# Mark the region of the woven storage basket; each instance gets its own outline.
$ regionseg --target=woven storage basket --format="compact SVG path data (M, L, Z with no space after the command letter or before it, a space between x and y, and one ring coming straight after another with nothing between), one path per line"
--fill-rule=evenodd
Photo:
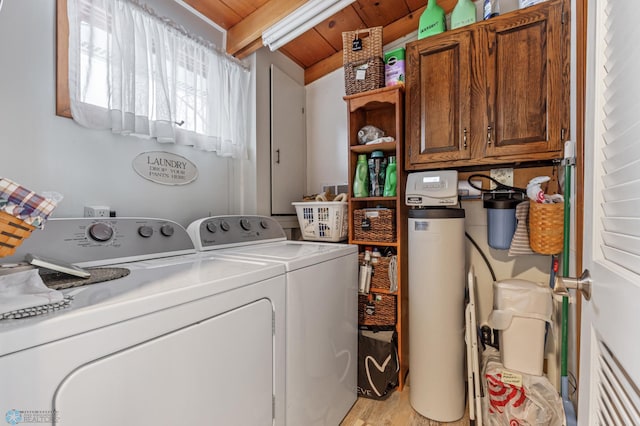
M345 85L345 93L349 95L377 89L385 86L384 62L381 57L371 57L362 61L351 62L344 65Z
M26 239L27 239L35 228L22 220L15 217L3 211L0 211L0 257L8 256L13 254L18 246Z
M356 209L354 213L353 225L354 229L354 239L358 241L388 242L392 242L396 241L396 234L395 209Z
M358 30L345 32L342 33L343 47L343 62L345 74L345 91L347 95L353 94L384 87L385 83L384 66L382 42L382 26ZM354 39L360 39L362 43L362 49L353 51L353 43Z
M344 32L342 33L343 49L343 64L354 62L364 61L365 60L372 56L383 57L382 36L382 26ZM353 40L359 38L362 42L362 49L354 51L352 47Z
M389 267L391 260L391 256L384 256L382 257L372 257L371 261L372 269L370 288L373 289L380 289L389 290L391 283L389 277ZM364 265L364 253L359 253L359 263Z
M380 326L396 324L396 296L394 295L372 293L368 295L358 294L358 323L361 325L373 325Z
M547 204L530 201L529 216L529 241L532 250L538 253L547 255L560 253L563 248L564 203L555 203Z

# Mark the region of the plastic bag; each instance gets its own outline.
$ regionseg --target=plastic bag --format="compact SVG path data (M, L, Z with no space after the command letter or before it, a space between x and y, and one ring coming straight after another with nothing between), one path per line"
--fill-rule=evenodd
M505 369L500 362L499 352L492 348L487 348L483 354L483 385L485 392L485 396L483 400L483 413L487 425L504 426L522 426L529 425L562 426L566 425L563 404L558 392L545 376L536 376Z

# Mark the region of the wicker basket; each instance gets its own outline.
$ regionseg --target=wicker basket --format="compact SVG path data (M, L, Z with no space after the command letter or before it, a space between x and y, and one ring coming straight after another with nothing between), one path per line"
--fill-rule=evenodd
M389 267L392 257L388 256L383 256L381 257L372 257L371 260L372 270L370 288L373 290L377 289L390 290L391 284L389 277ZM359 253L359 263L364 264L364 253Z
M383 57L383 47L382 26L344 32L342 33L343 49L343 64L355 62L363 61L372 56ZM360 39L362 42L362 49L353 51L352 44L355 39Z
M532 250L538 253L547 255L560 253L563 248L564 203L555 203L547 204L530 201L529 216L529 242Z
M343 47L343 62L345 74L345 93L349 95L379 88L384 87L385 81L382 41L382 28L381 26L342 33ZM360 39L363 47L359 50L353 50L353 43L355 39Z
M15 217L3 211L0 211L0 257L8 256L13 254L18 246L26 239L28 238L35 227L28 224L22 220Z
M350 62L344 65L345 85L345 93L348 95L359 93L384 87L385 85L384 60L380 57L371 57L361 61Z
M396 232L395 209L358 209L354 211L353 227L354 229L354 240L359 241L386 242L396 242Z
M371 293L368 295L358 294L358 321L359 325L377 326L396 325L396 296L394 295Z

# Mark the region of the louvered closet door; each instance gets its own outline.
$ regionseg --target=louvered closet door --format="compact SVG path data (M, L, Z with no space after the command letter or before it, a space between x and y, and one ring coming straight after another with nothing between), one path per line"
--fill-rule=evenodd
M640 39L640 27L636 24L640 13L640 1L595 0L589 1L586 134L585 145L585 243L584 264L591 272L594 281L592 299L583 305L578 421L579 425L640 425L640 122L640 50L635 46Z

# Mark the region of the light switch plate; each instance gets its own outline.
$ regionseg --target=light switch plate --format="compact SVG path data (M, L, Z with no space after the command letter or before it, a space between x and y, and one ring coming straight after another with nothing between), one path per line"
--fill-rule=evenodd
M513 186L513 168L501 168L497 169L490 169L490 176L499 182L505 185ZM495 189L496 185L492 181L491 185L491 189Z

